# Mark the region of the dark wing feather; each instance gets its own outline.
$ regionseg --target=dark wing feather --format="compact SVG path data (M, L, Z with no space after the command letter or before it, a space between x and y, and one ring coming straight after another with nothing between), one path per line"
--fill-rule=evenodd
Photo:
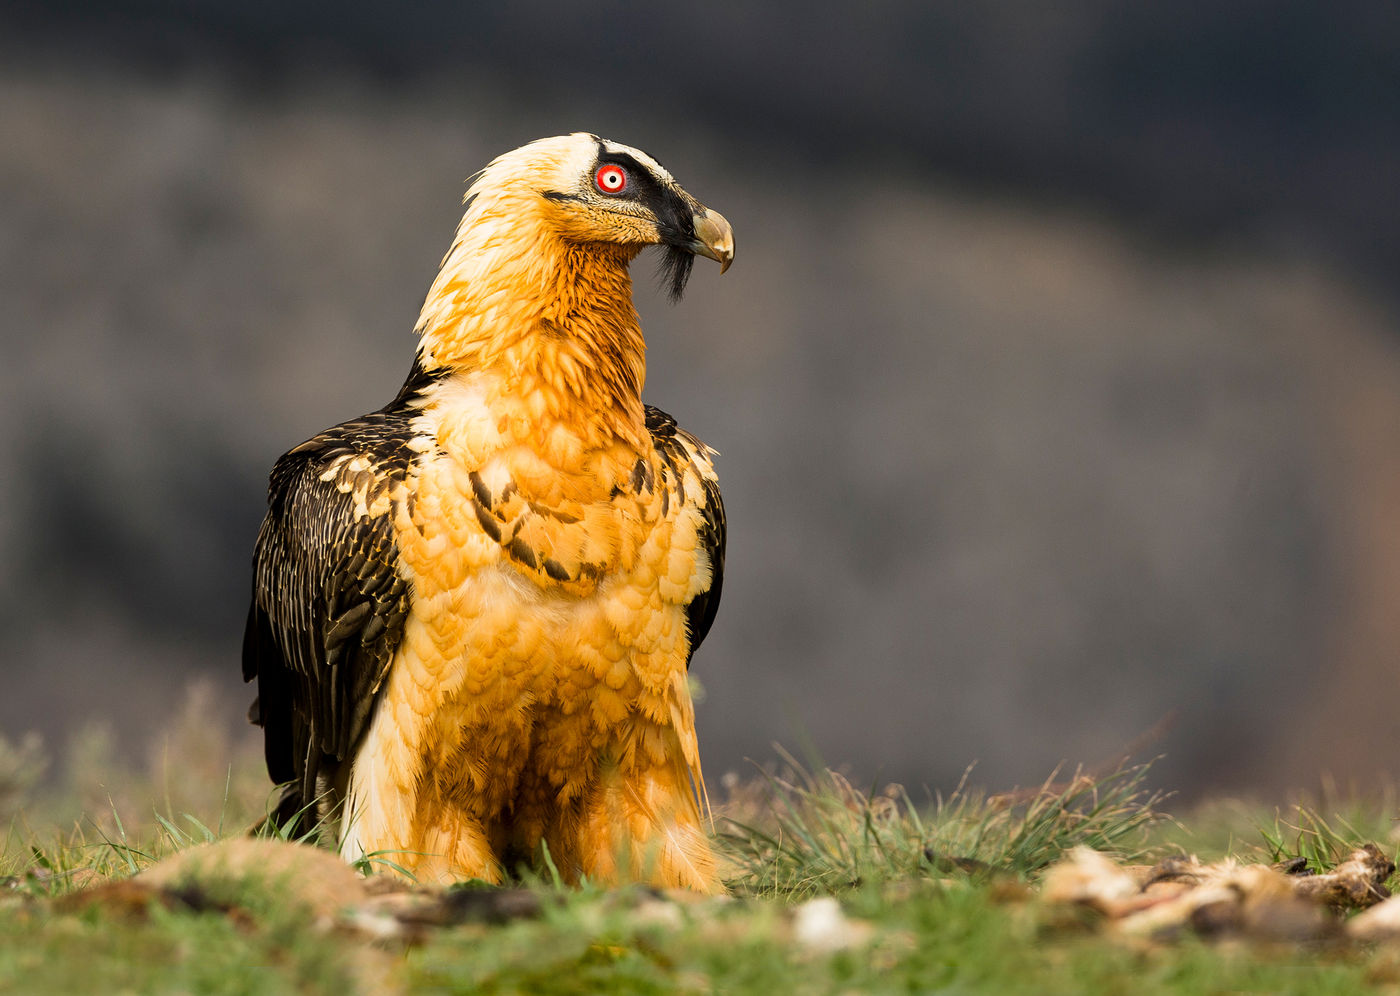
M712 568L712 580L709 588L686 606L687 620L691 637L690 652L692 656L710 630L716 616L721 597L724 571L726 532L725 511L717 480L706 476L704 483L706 502L704 514L705 524L701 531L701 540L709 555Z
M383 681L401 639L410 599L409 585L398 572L398 553L392 532L393 498L379 514L357 514L357 497L373 506L375 494L401 490L417 452L412 446L411 411L403 404L413 379L398 399L385 409L330 429L282 456L271 473L268 510L255 548L253 597L245 633L243 660L244 680L258 679L258 696L249 717L264 727L267 767L274 782L290 783L276 814L282 823L303 812L302 829L317 816L318 775L327 775L332 783L368 726ZM358 471L344 466L345 459L365 457L369 468Z
M665 464L678 474L689 463L702 481L702 496L689 496L690 500L702 499L703 522L699 532L699 540L709 557L712 569L712 579L708 588L686 605L687 624L690 642L687 664L710 630L716 616L722 591L725 555L726 531L725 511L717 478L711 469L696 462L695 455L712 452L705 444L678 426L670 415L652 406L646 406L646 424L656 449ZM677 497L683 501L688 500L682 489Z

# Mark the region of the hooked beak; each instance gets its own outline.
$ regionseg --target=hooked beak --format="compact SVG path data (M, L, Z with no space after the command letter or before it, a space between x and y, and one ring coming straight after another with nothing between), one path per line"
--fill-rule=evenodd
M693 253L720 262L722 274L728 269L734 258L734 241L732 228L727 220L717 212L701 207L693 217L695 239L685 247Z

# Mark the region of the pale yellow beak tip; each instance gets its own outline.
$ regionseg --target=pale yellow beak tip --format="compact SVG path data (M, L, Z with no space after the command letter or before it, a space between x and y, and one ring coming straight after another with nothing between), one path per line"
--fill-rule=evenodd
M706 208L695 215L694 224L696 236L695 253L720 262L722 275L730 266L735 256L733 230L728 221L717 212Z

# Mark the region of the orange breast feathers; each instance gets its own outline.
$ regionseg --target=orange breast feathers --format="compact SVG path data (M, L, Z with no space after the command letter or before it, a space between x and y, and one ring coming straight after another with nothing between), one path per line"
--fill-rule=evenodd
M531 396L501 389L487 376L457 375L443 382L423 407L418 429L438 446L420 460L410 487L416 498L395 517L395 539L415 598L377 717L356 760L345 840L352 852L396 851L419 879L499 878L508 855L529 857L544 845L566 875L611 878L626 874L707 891L717 886L697 799L703 785L686 672L690 649L685 606L710 587L712 566L701 540L710 453L697 443L684 444L685 461L667 460L649 441L645 452L619 440L598 448L586 430L521 415Z

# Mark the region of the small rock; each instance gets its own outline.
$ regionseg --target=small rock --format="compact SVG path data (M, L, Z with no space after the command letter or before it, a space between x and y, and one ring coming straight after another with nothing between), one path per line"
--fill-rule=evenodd
M860 947L868 943L874 932L873 925L846 917L838 901L828 896L807 901L793 911L793 937L799 945L812 951L832 952Z

